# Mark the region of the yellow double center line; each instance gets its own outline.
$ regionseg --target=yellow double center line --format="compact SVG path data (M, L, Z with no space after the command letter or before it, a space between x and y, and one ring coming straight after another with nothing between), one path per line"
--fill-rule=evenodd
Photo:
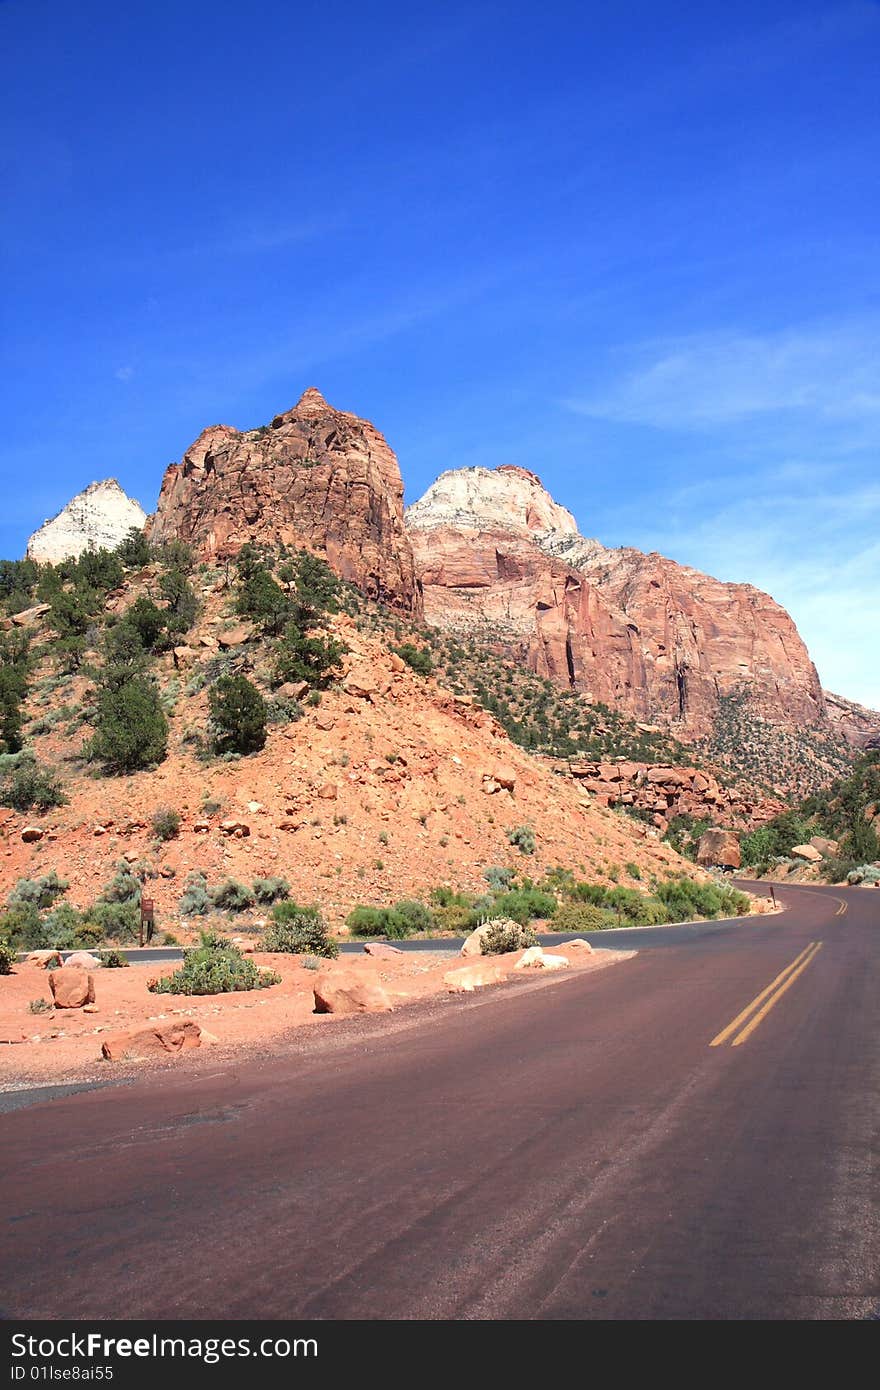
M731 1046L738 1046L747 1040L774 1006L817 955L823 942L812 942L760 993L738 1014L736 1018L711 1041L710 1046L719 1046L732 1039Z

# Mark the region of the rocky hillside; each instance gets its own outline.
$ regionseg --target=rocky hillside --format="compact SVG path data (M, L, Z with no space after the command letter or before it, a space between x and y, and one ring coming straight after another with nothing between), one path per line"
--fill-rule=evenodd
M493 714L420 672L421 632L348 588L321 621L319 640L339 652L332 676L310 668L309 680L281 680L279 651L292 650L293 636L272 637L272 615L260 608L266 572L207 561L181 578L185 557L178 546L164 559L133 554L122 583L109 563L102 607L86 616L93 650L72 650L60 642L57 625L68 621L77 581L21 614L4 637L10 669L24 671L20 752L0 758L5 795L17 798L1 812L0 900L20 878L35 881L54 870L70 882L69 902L80 908L105 892L111 901L128 864L147 881L164 930L185 931L184 901L190 875L203 875L208 885L282 875L297 901L317 902L336 928L355 904L385 905L403 897L423 901L437 888L485 890L487 868L538 876L561 864L602 883L647 887L689 868L648 826L600 806L571 779L555 776L554 765L512 744ZM210 698L225 679L241 677L258 693L268 721L264 743L245 755L223 749L212 732ZM165 728L147 767L126 771L124 761L142 730L114 717L130 708ZM116 740L115 764L91 742L99 727ZM30 658L21 655L22 632L30 641ZM99 580L89 571L90 595Z
M205 559L233 557L247 541L308 547L367 596L417 617L421 614L421 596L410 543L403 524L403 485L396 456L373 425L351 414L331 408L317 389L309 388L292 409L275 417L269 425L243 432L221 424L204 430L179 463L167 468L156 512L147 529L151 541L158 546L172 539L186 541Z
M27 545L27 558L37 562L55 564L69 557L77 557L88 549L115 548L133 528L142 528L146 521L146 514L138 502L128 496L114 478L92 483L68 502L56 516L46 521L31 536Z

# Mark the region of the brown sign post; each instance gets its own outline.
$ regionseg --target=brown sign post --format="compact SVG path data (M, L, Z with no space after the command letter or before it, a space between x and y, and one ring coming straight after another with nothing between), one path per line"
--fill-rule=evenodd
M150 943L153 935L155 922L154 913L154 903L152 899L142 897L140 904L140 947Z

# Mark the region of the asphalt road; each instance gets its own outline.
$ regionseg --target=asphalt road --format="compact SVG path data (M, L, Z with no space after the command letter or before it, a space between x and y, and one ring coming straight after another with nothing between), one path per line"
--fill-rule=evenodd
M38 1105L0 1117L5 1162L3 1316L454 1319L870 1318L878 1315L878 1200L875 1154L880 1100L879 992L880 891L787 889L788 913L690 937L597 974L521 982L476 997L444 999L385 1017L329 1022L273 1055L218 1069L209 1062Z

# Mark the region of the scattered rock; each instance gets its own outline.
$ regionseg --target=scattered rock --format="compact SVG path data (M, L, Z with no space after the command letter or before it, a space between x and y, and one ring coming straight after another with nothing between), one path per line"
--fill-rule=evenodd
M810 863L817 863L821 861L823 856L819 849L815 848L812 844L804 844L791 847L790 856L802 859Z
M383 1012L392 1009L391 1001L375 973L341 966L335 966L318 974L313 985L316 1013L329 1013L344 1015L365 1012Z
M739 868L741 864L741 851L738 837L734 832L712 827L701 836L697 849L697 863L703 866L711 866L716 865L727 868Z
M250 826L244 821L239 818L231 817L222 821L219 826L220 831L225 835L230 836L246 837L251 835Z
M444 975L444 982L450 992L472 992L477 989L499 983L505 979L505 972L500 965L487 963L455 968Z
M336 785L332 783L328 782L321 785L317 793L319 798L327 800L336 800L338 793Z
M530 969L557 970L569 967L569 960L564 956L549 954L545 953L540 945L525 950L514 966L515 971Z
M59 970L52 971L49 976L50 987L56 1008L63 1009L81 1008L85 1004L96 1002L93 976L84 970L65 967Z
M218 633L218 645L223 650L227 650L245 643L250 640L252 633L251 629L243 624Z
M497 762L490 769L483 773L484 790L490 790L495 791L503 789L513 792L516 784L516 772L509 764Z
M465 940L459 954L464 957L474 957L482 955L482 943L484 938L492 928L501 927L512 927L517 930L519 929L517 924L508 919L498 919L484 922L472 932Z
M284 699L297 700L301 700L307 693L309 689L308 681L300 681L298 682L285 682L277 690L277 695Z
M376 958L391 958L404 954L400 948L394 947L382 942L368 942L364 944L363 950L366 954Z
M59 951L47 949L30 951L26 956L25 963L35 965L43 969L61 967L62 959Z
M88 971L101 968L103 963L100 958L86 951L75 951L64 960L64 969L80 969Z
M828 838L820 836L815 836L810 839L809 844L820 853L823 858L832 858L838 855L839 849L838 841Z
M153 1055L174 1055L200 1046L202 1033L201 1026L190 1020L179 1022L157 1023L148 1028L116 1034L103 1040L101 1051L104 1058L110 1060L132 1060Z
M580 937L569 941L565 941L564 946L566 951L574 949L581 950L587 953L593 953L593 945Z
M12 615L11 620L13 625L18 626L29 626L35 624L50 611L50 604L39 604Z
M21 840L26 843L38 842L42 840L45 832L42 827L31 825L27 825L21 829Z

